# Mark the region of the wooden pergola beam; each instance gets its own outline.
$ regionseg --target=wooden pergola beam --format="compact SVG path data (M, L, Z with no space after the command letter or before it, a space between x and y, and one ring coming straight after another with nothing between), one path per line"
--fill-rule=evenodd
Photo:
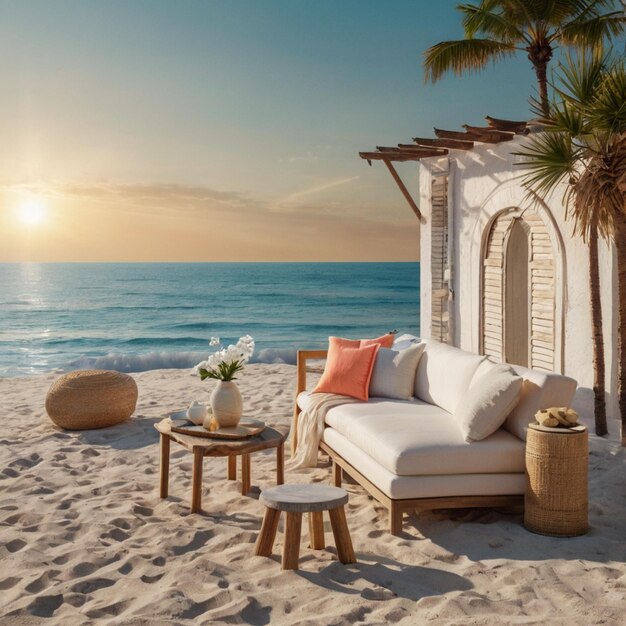
M398 153L384 153L376 151L374 152L359 152L360 159L361 158L368 161L371 166L371 161L382 161L389 160L402 162L407 161L418 161L419 157L405 153L402 156Z
M426 223L417 205L396 170L392 163L388 160L384 160L384 162L399 188L420 222L421 223Z
M412 150L404 150L400 148L390 147L379 147L376 152L360 152L359 156L364 159L368 160L379 160L402 161L410 160L417 161L424 158L444 156L448 154L448 150L442 149L431 149L425 148L421 149L417 146L412 146Z
M513 132L517 134L528 134L527 121L519 121L505 120L488 116L484 117L489 125L491 127L501 131L509 132Z
M416 137L412 139L418 147L435 147L466 150L473 148L473 142L465 140L442 139L426 138ZM400 148L408 148L409 144L400 144Z
M477 137L485 137L489 139L496 139L497 142L513 140L514 133L501 131L488 127L480 127L464 124L463 127L470 135L474 135Z
M445 139L467 140L480 143L489 143L494 144L511 139L513 136L512 134L502 133L498 131L493 131L486 133L450 131L436 128L434 130L437 137Z

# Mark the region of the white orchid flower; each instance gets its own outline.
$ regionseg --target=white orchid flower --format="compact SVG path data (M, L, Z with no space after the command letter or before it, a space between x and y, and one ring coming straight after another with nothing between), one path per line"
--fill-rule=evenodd
M207 358L207 360L196 365L191 372L195 375L200 375L201 379L210 378L222 380L232 380L235 373L242 369L245 363L249 361L254 351L255 343L254 339L250 335L246 335L238 339L237 344L231 344L226 348L218 350ZM211 347L221 346L220 337L212 337L209 343Z

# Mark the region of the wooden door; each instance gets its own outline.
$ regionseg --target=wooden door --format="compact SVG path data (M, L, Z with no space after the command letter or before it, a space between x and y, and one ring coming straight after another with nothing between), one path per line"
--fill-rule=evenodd
M530 323L529 260L530 245L527 226L519 219L514 219L507 241L505 257L505 275L504 348L506 362L513 364L529 367Z

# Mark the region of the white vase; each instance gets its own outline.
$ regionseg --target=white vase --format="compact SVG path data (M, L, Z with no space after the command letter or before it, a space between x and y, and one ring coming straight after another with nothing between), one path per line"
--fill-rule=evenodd
M220 428L225 428L237 426L242 415L243 409L243 402L242 397L234 381L223 381L219 380L211 395L210 401L213 415Z

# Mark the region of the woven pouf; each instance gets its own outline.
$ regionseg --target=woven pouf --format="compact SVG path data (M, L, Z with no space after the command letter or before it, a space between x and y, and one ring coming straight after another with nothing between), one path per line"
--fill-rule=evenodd
M526 445L526 482L524 524L527 529L538 534L562 537L571 537L584 534L589 530L588 521L588 433L585 427L579 426L568 429L547 428L539 425L530 424L528 429Z
M132 377L115 371L93 370L80 370L66 373L52 385L46 397L46 411L53 422L61 428L73 430L95 429L111 426L126 420L131 416L135 409L138 395L137 385Z

